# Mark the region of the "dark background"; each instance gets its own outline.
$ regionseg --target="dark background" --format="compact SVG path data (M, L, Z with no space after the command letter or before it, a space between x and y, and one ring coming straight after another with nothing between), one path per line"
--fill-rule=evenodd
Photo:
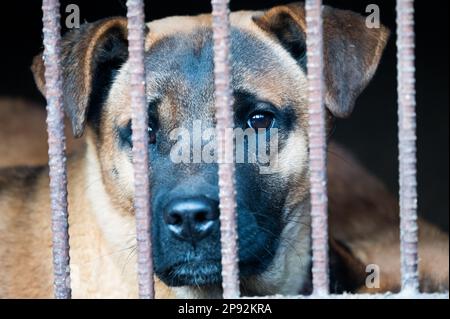
M429 0L416 2L418 131L419 206L421 215L441 226L444 230L448 231L449 219L449 153L448 140L449 136L448 65L449 44L448 39L449 26L448 1ZM392 191L397 192L398 188L397 158L396 55L394 33L375 79L359 100L356 110L350 119L338 122L335 138L352 150L363 163L376 175L383 179ZM32 58L41 48L41 1L37 0L2 1L0 15L0 37L2 45L0 51L0 96L20 96L44 102L34 85L29 68ZM210 11L209 0L154 0L146 2L147 21L171 15L192 14ZM62 8L71 3L79 4L82 21L91 22L103 17L126 14L125 0L101 0L92 1L73 0L62 1ZM395 31L395 0L327 0L326 4L363 13L368 4L374 3L380 5L382 22ZM259 9L290 2L273 0L231 0L232 9Z

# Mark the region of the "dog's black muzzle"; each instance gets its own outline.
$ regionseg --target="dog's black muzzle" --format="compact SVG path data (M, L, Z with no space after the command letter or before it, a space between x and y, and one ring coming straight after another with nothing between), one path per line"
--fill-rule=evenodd
M155 272L161 280L170 286L198 286L217 285L221 283L221 259L219 193L217 177L217 166L209 165L197 170L198 174L187 176L177 176L187 171L183 169L174 170L170 167L155 169L158 174L151 178L154 182L152 204L153 209L152 228L152 235ZM240 276L245 277L258 274L267 269L271 262L278 246L279 236L279 226L274 221L277 215L266 213L274 210L258 197L261 192L250 192L246 183L240 183L238 174L237 186L238 190L237 205L240 271Z

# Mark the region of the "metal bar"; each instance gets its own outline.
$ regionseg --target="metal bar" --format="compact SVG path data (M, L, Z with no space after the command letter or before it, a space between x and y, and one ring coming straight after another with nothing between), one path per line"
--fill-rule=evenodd
M149 178L149 158L148 147L149 143L148 128L148 114L145 91L144 42L145 44L145 23L144 4L142 0L127 0L128 35L129 47L130 79L130 90L132 110L133 150L134 177L135 183L134 207L136 218L137 240L138 264L139 295L141 299L154 299L154 293L153 268L152 253L152 247L150 231L151 223L150 189Z
M401 257L402 287L404 291L419 292L418 255L418 235L417 212L417 187L416 130L415 65L414 0L397 0L397 28L398 36L397 40L398 56L398 94L399 136L400 206Z
M379 300L384 299L388 300L389 299L449 299L449 293L423 294L418 293L416 294L406 294L402 293L398 294L390 293L385 294L356 294L324 295L316 295L316 294L307 296L303 295L292 296L278 295L259 297L242 297L242 299L255 300L259 299L261 300L284 299L308 300L313 299L326 299L335 300L346 299L350 300L365 299L374 299Z
M307 28L307 49L308 69L309 129L309 149L310 171L311 195L312 237L312 259L313 291L314 295L328 295L329 291L328 260L328 227L327 208L328 200L327 196L326 155L326 128L324 102L323 95L324 91L323 76L323 41L322 0L307 0L305 4Z
M44 55L47 109L47 115L49 158L50 189L52 218L53 250L54 284L54 290L55 298L60 299L71 299L70 274L69 238L68 227L67 182L66 161L66 150L64 130L64 118L62 84L62 76L60 64L61 51L60 18L60 5L58 0L43 0L42 8L43 14Z
M229 18L229 0L212 0L212 11L214 40L215 90L216 115L217 127L216 126L219 157L223 154L223 160L219 161L220 214L221 230L222 260L222 276L223 296L225 299L236 298L240 296L239 279L237 236L236 207L234 152L234 145L232 131L234 121L233 118L233 99L231 89L231 53L230 42L231 30ZM231 161L226 160L227 156L231 156Z

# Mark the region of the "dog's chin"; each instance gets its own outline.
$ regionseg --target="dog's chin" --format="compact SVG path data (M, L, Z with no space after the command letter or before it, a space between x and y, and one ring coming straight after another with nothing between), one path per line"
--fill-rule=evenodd
M163 272L158 275L163 282L171 287L194 286L212 286L221 284L221 262L220 261L207 261L183 263L176 264L168 268Z
M208 261L188 262L182 262L174 264L161 272L157 272L158 277L167 285L173 287L183 287L187 286L196 287L206 287L221 286L222 280L221 270L222 268L220 260L212 260ZM258 262L254 261L248 262L247 263L239 262L240 274L244 278L262 274L267 268L269 261L262 263L260 259Z

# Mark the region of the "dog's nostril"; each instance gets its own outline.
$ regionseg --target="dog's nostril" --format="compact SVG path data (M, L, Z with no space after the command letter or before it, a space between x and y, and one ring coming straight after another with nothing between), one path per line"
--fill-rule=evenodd
M207 217L207 212L199 212L195 214L194 219L196 222L203 223L208 220Z
M175 212L168 215L166 219L166 223L170 225L175 225L173 226L181 225L182 223L182 218L181 214Z

